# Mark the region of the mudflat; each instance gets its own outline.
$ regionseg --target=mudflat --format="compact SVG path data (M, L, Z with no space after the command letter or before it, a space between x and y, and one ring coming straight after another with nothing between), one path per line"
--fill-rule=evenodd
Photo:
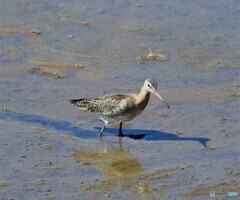
M213 199L210 195L231 192L239 192L239 143L240 139L239 130L239 42L238 1L187 1L177 0L162 2L141 0L136 2L128 1L68 1L58 0L46 1L13 0L1 2L0 23L0 194L0 200L13 199L77 199ZM118 138L118 127L110 127L105 130L102 139L97 136L102 124L93 113L83 112L70 105L69 99L100 96L110 93L137 93L146 78L154 78L158 84L158 90L172 108L168 109L158 99L152 96L146 110L133 121L123 126L125 137Z

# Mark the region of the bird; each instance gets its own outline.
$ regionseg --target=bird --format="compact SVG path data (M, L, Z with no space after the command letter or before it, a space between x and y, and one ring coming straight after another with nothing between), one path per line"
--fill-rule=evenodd
M102 136L102 133L109 123L118 123L119 127L118 136L123 137L124 135L122 131L122 123L130 121L137 116L141 114L146 107L149 101L151 93L158 97L166 106L167 108L171 108L166 101L162 98L157 90L157 84L155 80L150 79L146 79L138 94L110 94L95 98L89 98L75 99L69 100L71 104L82 110L85 110L96 113L104 123L104 125L100 131L99 135Z

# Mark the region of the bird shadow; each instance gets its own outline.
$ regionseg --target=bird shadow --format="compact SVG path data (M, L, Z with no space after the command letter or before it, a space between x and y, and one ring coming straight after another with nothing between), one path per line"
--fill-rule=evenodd
M14 112L2 113L0 111L0 120L9 120L18 121L26 123L29 123L37 125L41 125L51 129L52 128L58 131L65 131L74 136L80 138L96 138L98 132L84 129L78 126L74 126L69 122L67 121L50 119L45 117L31 114L27 114ZM172 133L168 133L160 131L154 130L129 129L124 132L125 133L124 137L128 137L135 140L148 140L157 141L155 140L164 141L196 141L206 147L207 143L210 139L209 138L195 137L180 137L177 135ZM105 128L103 136L104 138L104 134L109 133L113 134L117 136L118 134L118 129L114 128ZM101 127L93 127L96 129L100 131Z
M77 137L85 138L89 138L96 137L96 131L93 131L80 128L82 127L77 126L73 126L70 122L56 119L50 119L46 117L36 115L32 114L28 114L13 112L12 111L7 113L1 113L0 111L0 120L6 120L19 121L21 122L34 124L37 126L43 126L49 129L53 129L59 131L64 131L68 133L66 134L70 134Z
M139 140L158 141L194 141L198 142L205 147L207 147L207 142L211 140L209 138L199 137L181 137L175 134L156 130L152 130L134 129L128 129L124 131L124 137L128 137L135 140ZM104 133L108 133L106 132L113 134L118 135L118 129L114 128L108 128L104 130ZM98 127L94 127L95 129L99 130L102 128Z

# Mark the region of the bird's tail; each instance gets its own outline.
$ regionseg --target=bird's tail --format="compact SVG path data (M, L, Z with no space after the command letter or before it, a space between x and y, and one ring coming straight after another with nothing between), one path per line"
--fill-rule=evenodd
M84 110L88 110L89 99L72 99L74 100L69 100L71 104L75 106L80 109Z
M69 101L72 105L77 106L78 102L82 101L84 99L72 99L74 100L69 100Z

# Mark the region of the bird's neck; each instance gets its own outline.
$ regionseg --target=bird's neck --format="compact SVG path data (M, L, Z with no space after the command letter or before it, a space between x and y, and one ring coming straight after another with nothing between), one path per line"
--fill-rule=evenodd
M150 97L150 93L148 92L142 87L140 91L136 96L136 103L139 104L139 103L144 102L148 103Z

